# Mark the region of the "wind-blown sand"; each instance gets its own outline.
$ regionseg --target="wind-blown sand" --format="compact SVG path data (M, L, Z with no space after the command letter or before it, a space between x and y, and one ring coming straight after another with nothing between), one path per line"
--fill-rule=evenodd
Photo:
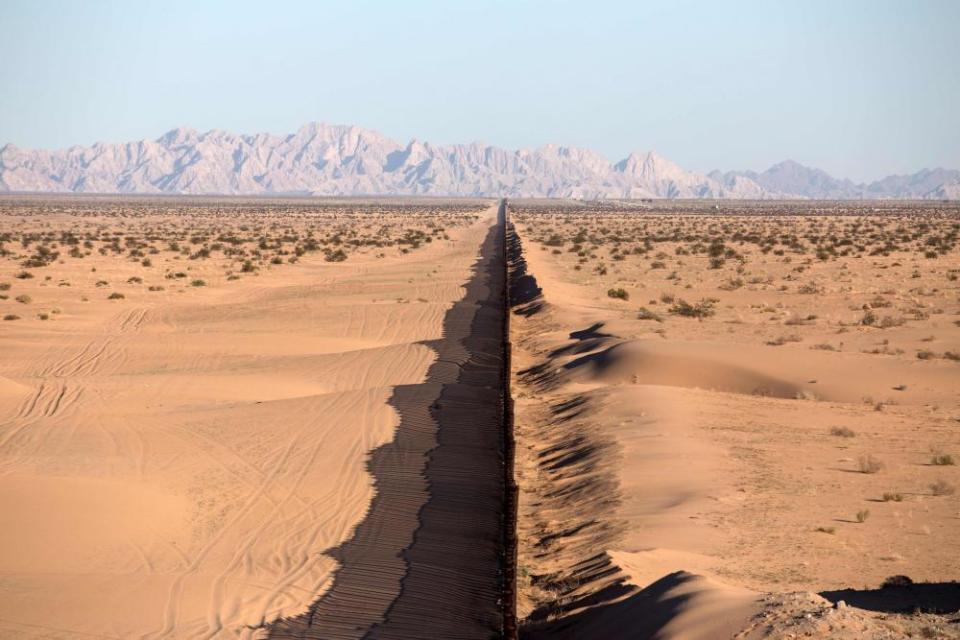
M491 234L494 209L470 223L448 220L447 236L402 252L393 247L352 250L346 262L330 262L308 252L294 265L266 266L235 281L226 280L207 259L181 263L207 286L184 287L161 276L179 267L161 251L150 268L106 254L62 259L31 270L34 279L14 279L22 249L11 245L0 281L11 283L2 311L24 316L1 324L4 353L0 367L0 507L5 524L0 532L0 636L23 638L242 638L266 636L265 622L306 612L338 580L337 568L353 566L347 542L366 520L377 482L396 491L395 478L377 478L395 440L419 415L420 449L405 452L407 472L419 478L435 441L429 404L475 402L474 397L444 399L445 382L455 380L473 352L458 341L468 334L482 287L451 321L450 313L470 290L482 246ZM481 534L498 537L498 506L473 502L478 515L461 525L475 538L468 548L450 547L478 581L496 582L496 566L488 567L497 539L480 549ZM362 530L393 559L411 543L395 537L413 534L424 497L391 495L394 520L388 528ZM100 219L81 206L81 213L29 213L5 221L5 231L59 229L87 216L106 228L138 228L137 216ZM342 224L346 238L357 228L400 222L397 233L426 221L389 209L387 217L332 214L317 224ZM473 620L454 619L475 638L496 613L496 593L469 601ZM476 489L470 496L500 499L499 477L494 473L485 493ZM418 566L428 567L437 547L421 538L413 549L428 555ZM495 440L485 456L473 456L473 471L499 456ZM132 274L144 277L144 284L120 285ZM366 586L380 590L384 576L379 572ZM126 290L126 298L107 300L110 289ZM364 601L372 620L386 613ZM146 292L146 284L165 284L164 291ZM446 449L460 465L455 443ZM389 592L385 604L403 607ZM27 304L13 300L24 293L32 298ZM428 478L450 471L432 467Z
M494 208L465 202L172 201L5 199L0 238L0 418L0 509L9 524L0 532L0 635L21 638L499 638L507 615L505 447L502 419L504 241ZM960 610L958 513L960 309L958 303L957 222L934 205L883 215L826 215L818 203L801 216L638 215L634 212L555 210L542 203L517 212L518 232L508 235L518 508L517 606L523 638L616 638L957 637L950 615Z
M944 619L888 618L894 608L954 611L960 606L960 540L957 466L930 464L934 456L960 453L958 363L940 355L925 360L909 352L893 355L896 346L960 353L955 274L959 264L956 249L934 261L903 251L887 258L828 261L806 266L803 282L820 281L825 291L814 297L768 286L718 287L734 270L710 270L705 257L672 256L671 225L704 232L723 220L558 210L520 206L512 258L513 337L520 506L520 606L527 637L685 638L784 637L803 631L818 637L906 637L906 632L947 633ZM888 329L859 325L859 305L877 296L935 311ZM700 320L673 315L659 298L664 291L693 301L712 296L720 299L714 315ZM748 256L743 281L760 268L777 276L779 258L752 253L740 243L735 247ZM630 229L643 222L659 226L660 243L646 257L630 252L651 233ZM880 591L884 579L899 574L934 585ZM870 456L883 466L876 473L860 473L860 456ZM896 275L918 263L920 282L905 283ZM863 353L884 339L892 355ZM838 599L865 609L831 609ZM769 344L786 332L798 334L785 344ZM628 301L606 295L623 286ZM940 481L949 495L937 495L931 486ZM648 267L652 259L667 262L665 270ZM852 437L831 434L831 429L849 429ZM943 220L929 234L952 227ZM679 280L666 278L675 264ZM754 229L770 223L752 219ZM834 348L810 348L829 341Z

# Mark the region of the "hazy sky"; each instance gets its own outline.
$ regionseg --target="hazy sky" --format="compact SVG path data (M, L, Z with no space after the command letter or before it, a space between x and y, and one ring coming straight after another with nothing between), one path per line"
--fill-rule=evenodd
M511 148L553 143L591 147L615 161L633 150L653 149L691 170L763 168L786 157L858 180L934 166L960 168L960 1L865 1L727 2L479 1L203 2L0 1L0 143L49 148L157 137L173 127L220 128L242 133L290 133L307 121L358 124L403 141L413 137L440 143L481 141Z

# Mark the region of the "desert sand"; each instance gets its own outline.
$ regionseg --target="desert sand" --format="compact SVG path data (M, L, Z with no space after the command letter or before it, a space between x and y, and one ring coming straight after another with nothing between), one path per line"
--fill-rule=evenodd
M905 633L958 633L941 619L878 620L894 609L957 610L960 567L960 472L955 464L960 450L960 320L956 208L935 204L876 212L851 205L762 205L718 214L711 205L668 205L661 211L514 203L511 267L518 479L520 486L520 606L530 637L790 637L792 620L808 613L823 626L808 625L813 637L905 637ZM885 579L898 574L931 585L927 592L880 590ZM838 599L882 612L831 608Z
M516 583L520 638L847 638L958 637L954 616L960 607L960 470L960 317L957 207L941 203L515 202L505 234L501 208L488 201L10 197L0 200L0 513L0 636L22 638L507 638L512 586L509 460L518 486ZM504 287L509 287L512 423L504 415Z
M477 313L478 299L462 300L477 280L477 264L495 218L489 203L442 204L165 201L7 199L3 203L0 272L3 356L0 365L0 513L0 636L12 638L217 638L284 637L303 614L338 582L338 569L358 571L345 544L363 531L362 551L399 564L391 588L383 567L358 585L392 603L424 500L425 467L439 431L429 410L473 355L462 341ZM483 526L498 531L496 504L462 524L475 550ZM376 478L376 450L422 486L396 486L395 478ZM391 521L370 521L376 483L390 489ZM475 621L454 621L466 629L496 614L496 595L471 603ZM369 623L382 622L385 611L371 594L362 604ZM397 439L412 431L419 439L409 451ZM496 473L487 493L498 501L501 491ZM478 463L498 459L495 443ZM487 437L500 438L496 422Z

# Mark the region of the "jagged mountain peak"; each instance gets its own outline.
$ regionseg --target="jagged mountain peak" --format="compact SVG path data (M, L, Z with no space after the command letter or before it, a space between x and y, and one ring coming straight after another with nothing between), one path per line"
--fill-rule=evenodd
M216 128L202 133L188 127L173 128L158 138L120 144L101 143L54 151L23 149L9 143L0 148L0 190L54 192L236 194L301 193L332 195L420 194L463 196L622 198L917 197L958 197L960 172L941 169L926 170L910 176L892 176L868 185L858 185L788 159L761 173L749 171L715 172L705 175L688 171L654 151L635 152L613 165L599 153L588 148L550 144L532 149L508 150L478 142L442 146L414 139L403 145L373 129L313 121L286 135L263 133L244 136Z

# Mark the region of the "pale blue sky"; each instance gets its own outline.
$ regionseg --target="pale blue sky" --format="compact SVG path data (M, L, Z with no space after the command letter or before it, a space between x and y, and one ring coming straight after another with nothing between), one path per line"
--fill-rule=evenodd
M441 143L479 140L511 148L554 142L591 147L615 161L633 150L654 149L691 170L762 168L787 157L857 181L936 166L960 169L960 1L802 1L686 2L520 1L454 3L438 0L323 2L148 2L0 0L0 143L46 148L157 137L173 127L220 128L242 133L289 133L308 121L355 124L376 129L403 142L412 137Z

